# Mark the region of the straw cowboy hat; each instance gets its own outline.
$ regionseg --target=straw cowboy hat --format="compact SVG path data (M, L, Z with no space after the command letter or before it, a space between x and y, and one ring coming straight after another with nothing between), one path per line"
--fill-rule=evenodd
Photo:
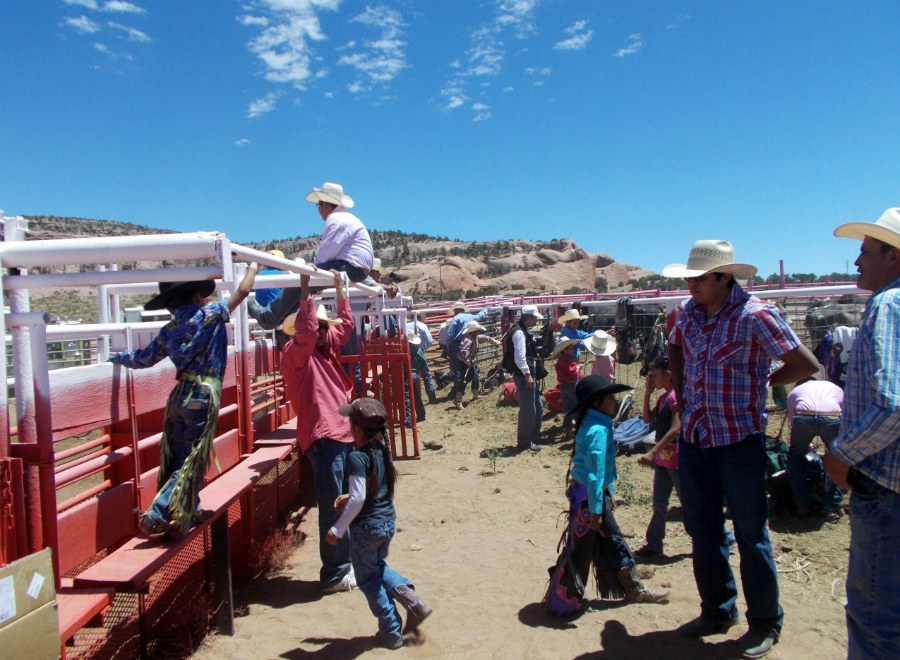
M569 413L576 413L589 407L599 398L609 395L631 390L632 388L626 385L613 383L600 374L592 374L580 380L576 386L575 393L578 400Z
M834 230L834 236L853 238L861 240L868 236L900 249L900 208L895 207L887 210L875 223L863 222L854 222L842 224Z
M588 351L597 356L607 356L613 354L617 348L617 344L614 338L603 330L596 330L589 339L584 339L584 344Z
M418 333L414 328L408 328L407 331L407 339L409 343L417 346L421 344L421 338Z
M462 302L454 302L449 308L449 312L455 312L456 310L460 310L463 312L469 312L468 307Z
M524 305L521 310L521 316L533 316L537 319L540 320L544 318L540 313L536 305Z
M321 201L343 207L348 208L352 208L354 204L353 199L348 195L344 193L341 185L329 182L325 182L321 189L315 187L306 197L306 202L317 203Z
M287 335L292 336L296 333L296 321L297 313L294 313L285 318L282 324L282 332ZM341 319L333 319L328 316L326 309L323 305L319 305L316 315L318 321L327 323L330 327L341 323Z
M466 327L463 334L482 332L486 332L486 328L476 321L471 321Z
M569 347L579 343L583 340L577 339L561 339L556 344L551 355L551 359L559 356L563 351Z
M756 274L757 268L749 264L735 263L733 245L728 241L712 239L714 240L699 240L694 243L690 252L687 264L670 264L663 269L662 275L666 277L681 278L699 277L709 273L729 273L738 278L749 278Z
M271 249L273 250L269 250L269 254L270 254L279 258L285 258L284 254L281 250L277 249Z
M589 318L587 315L580 314L578 310L574 309L570 309L560 316L558 317L557 321L561 326L570 321L577 320L585 320Z
M145 310L157 310L167 308L170 300L174 297L189 291L198 291L203 298L207 298L215 289L215 282L211 280L205 280L201 281L161 282L158 283L159 293L148 301L143 306Z
M387 270L382 265L380 258L374 257L373 260L373 265L371 270L377 271L382 275L387 275Z

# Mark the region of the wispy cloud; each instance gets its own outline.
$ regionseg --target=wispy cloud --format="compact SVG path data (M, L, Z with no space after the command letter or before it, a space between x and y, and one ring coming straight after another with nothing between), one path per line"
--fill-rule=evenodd
M146 10L134 4L120 0L111 0L103 5L103 11L112 12L146 14Z
M78 18L67 18L65 21L66 25L76 30L85 34L92 34L100 31L103 28L98 24L83 15Z
M576 22L571 26L564 30L570 37L554 44L553 48L559 50L584 50L593 36L593 30L587 28L588 20L581 20Z
M244 147L248 146L252 143L249 139L245 138L241 138L241 139L236 140L233 144L238 147Z
M299 89L306 89L306 82L315 75L312 69L315 54L312 44L326 39L319 22L318 11L337 11L341 0L253 0L246 14L238 18L244 25L263 28L261 33L249 43L248 48L263 64L265 78L271 82L290 84Z
M341 65L348 65L365 75L374 83L385 83L391 81L407 66L405 51L406 42L400 39L403 33L402 29L405 25L401 14L396 10L383 6L367 7L366 11L350 20L380 30L379 39L363 42L363 52L353 52L342 56L337 63ZM350 42L346 48L355 49L355 42Z
M628 38L630 43L625 47L620 49L613 53L613 56L618 57L623 57L640 52L642 45L642 39L641 34L631 34Z
M63 0L65 4L82 7L93 10L97 10L98 6L96 0Z
M108 26L114 29L122 31L126 34L127 40L135 42L142 42L146 43L152 40L144 33L139 30L114 22L108 22Z
M257 99L249 104L247 115L249 119L253 119L257 118L275 109L278 100L283 92L270 92L263 97Z
M468 81L481 76L497 76L502 72L507 54L507 41L512 38L521 40L533 36L537 30L534 21L534 14L541 0L494 0L494 14L491 20L475 29L471 35L471 45L465 52L462 58L451 61L448 66L455 70L452 78L445 83L440 93L446 101L442 108L446 111L467 105L468 97L466 91ZM489 107L482 103L474 103L469 107L474 113L473 120L480 121L487 119L491 116Z

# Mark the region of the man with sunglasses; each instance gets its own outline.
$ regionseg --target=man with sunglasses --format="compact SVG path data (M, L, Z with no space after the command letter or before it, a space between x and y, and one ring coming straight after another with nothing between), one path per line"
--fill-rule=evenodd
M663 276L686 278L691 296L678 313L669 344L670 367L683 429L678 445L684 524L692 540L694 574L701 600L701 615L679 629L682 636L699 637L726 632L737 620L737 590L729 559L729 543L722 504L724 499L730 510L738 546L749 630L739 641L743 658L762 658L770 652L781 633L783 621L776 570L767 529L766 454L765 446L767 386L792 383L816 372L817 362L776 309L744 291L735 278L749 278L757 272L755 266L735 263L733 245L723 240L701 240L694 243L687 264L672 264L663 269ZM776 358L783 363L776 371L769 369Z

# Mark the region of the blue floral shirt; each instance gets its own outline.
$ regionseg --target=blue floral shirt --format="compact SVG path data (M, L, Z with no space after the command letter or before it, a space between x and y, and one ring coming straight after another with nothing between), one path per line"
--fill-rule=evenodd
M113 354L108 358L111 362L137 369L151 367L168 356L175 365L178 378L184 374L223 379L226 367L228 340L226 324L230 317L227 302L215 302L202 307L193 304L183 305L176 310L173 318L146 347L135 351L127 351Z

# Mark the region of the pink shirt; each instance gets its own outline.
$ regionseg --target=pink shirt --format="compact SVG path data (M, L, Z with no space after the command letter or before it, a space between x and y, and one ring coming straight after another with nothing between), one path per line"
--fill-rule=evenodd
M615 359L613 354L606 356L597 356L594 361L591 374L600 374L606 377L609 381L613 382L615 379Z
M837 385L828 381L816 380L810 380L797 386L788 394L787 403L788 419L792 421L797 411L828 413L840 413L843 401L844 391Z
M287 397L297 412L297 437L300 450L304 451L320 438L328 438L341 442L353 443L348 420L338 414L338 408L350 401L352 384L341 367L337 357L343 344L348 340L353 328L349 299L338 299L338 314L342 322L329 328L324 346L320 348L316 347L318 323L314 300L301 300L295 326L295 336L285 347L282 358L282 372L285 380Z

